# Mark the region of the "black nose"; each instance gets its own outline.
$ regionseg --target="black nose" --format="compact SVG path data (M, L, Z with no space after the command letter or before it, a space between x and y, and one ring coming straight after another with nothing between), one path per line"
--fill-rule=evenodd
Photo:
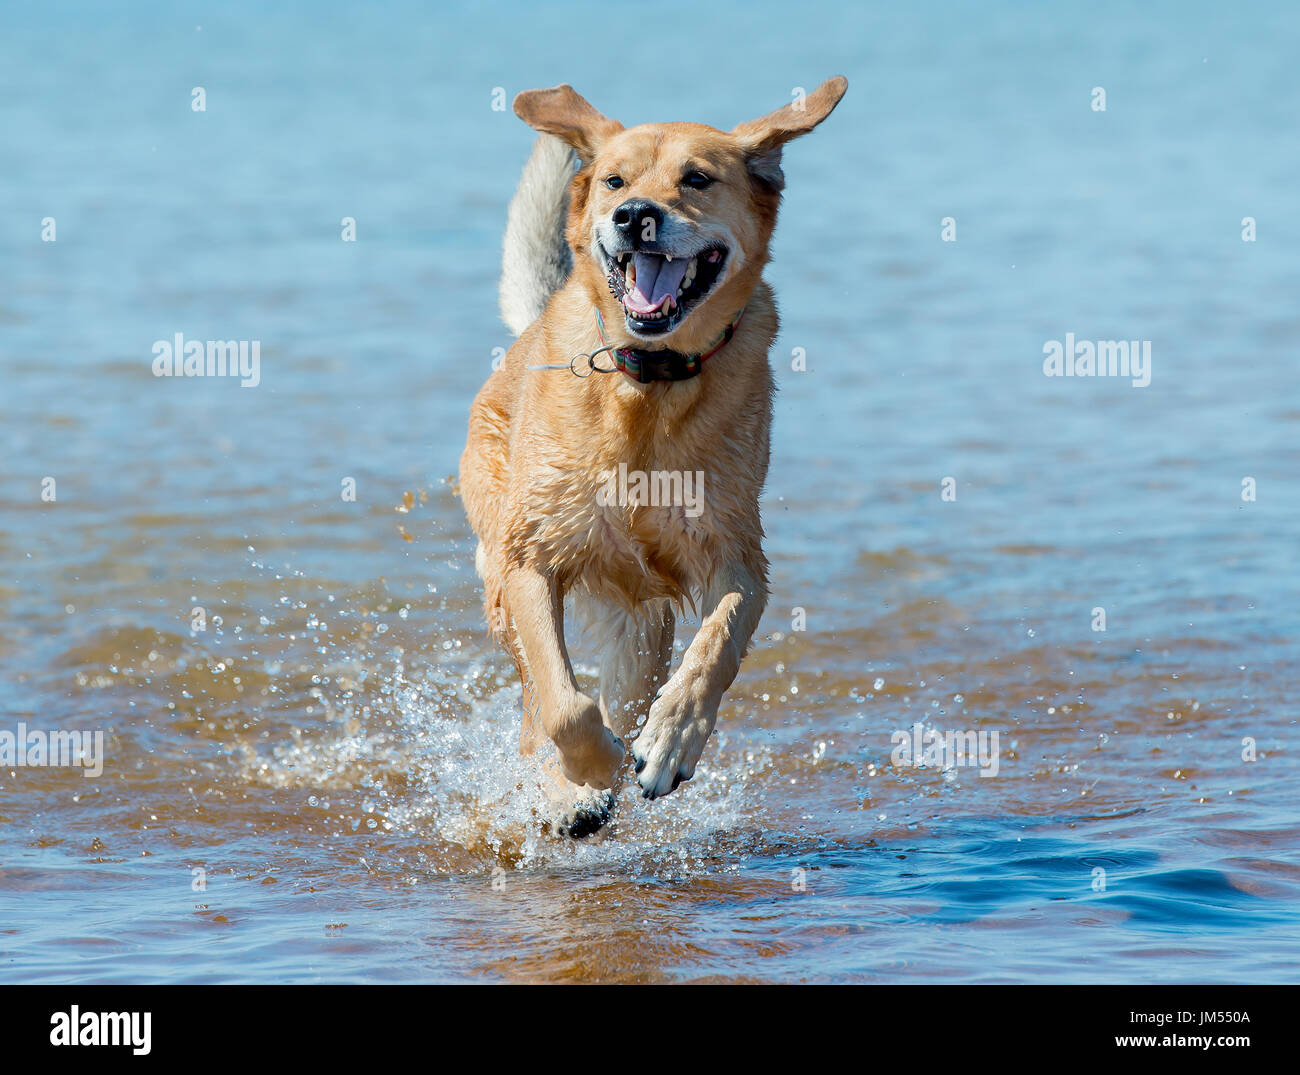
M652 243L656 241L658 233L663 221L662 211L651 202L641 199L633 199L623 203L613 213L612 220L619 232L634 242L638 241Z

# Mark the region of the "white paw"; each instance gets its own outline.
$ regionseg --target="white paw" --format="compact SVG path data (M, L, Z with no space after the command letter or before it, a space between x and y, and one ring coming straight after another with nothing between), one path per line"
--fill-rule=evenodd
M691 778L716 720L716 702L711 704L680 683L675 676L660 692L651 707L645 727L632 745L637 780L645 798L652 799L671 793L683 781Z

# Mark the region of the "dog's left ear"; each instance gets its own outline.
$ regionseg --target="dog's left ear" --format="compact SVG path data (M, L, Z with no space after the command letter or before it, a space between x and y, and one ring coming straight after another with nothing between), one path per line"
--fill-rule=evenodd
M738 125L731 133L745 149L751 174L776 190L784 188L784 175L781 168L781 151L785 143L812 130L831 113L847 90L848 82L844 76L836 76L824 82L810 94L758 119Z
M516 114L528 124L539 131L556 136L575 149L584 163L592 161L605 140L624 129L622 124L603 115L567 83L552 88L523 91L514 100L513 107Z

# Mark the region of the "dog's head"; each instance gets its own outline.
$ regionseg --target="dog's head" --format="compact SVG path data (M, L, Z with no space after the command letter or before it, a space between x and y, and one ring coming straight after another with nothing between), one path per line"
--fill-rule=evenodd
M600 113L568 85L520 93L513 104L517 114L534 128L562 139L575 149L583 165L573 182L567 237L576 254L575 267L610 314L621 308L628 333L644 340L703 339L716 334L743 307L762 274L784 184L780 155L786 142L812 130L833 110L847 88L847 80L839 76L824 83L806 97L727 132L696 123L647 124L629 129Z

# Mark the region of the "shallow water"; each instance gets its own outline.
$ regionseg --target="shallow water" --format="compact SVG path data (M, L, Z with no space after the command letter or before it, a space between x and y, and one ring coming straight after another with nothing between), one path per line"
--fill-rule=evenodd
M703 75L658 89L596 73L609 38L606 8L389 9L132 6L130 15L90 4L6 13L0 40L0 455L0 726L105 730L105 772L0 767L0 979L26 981L1295 981L1300 960L1300 818L1295 807L1297 578L1297 260L1294 11L1233 9L927 5L907 13L811 6L789 34L726 4L675 7L699 29L674 41L675 67ZM788 190L770 271L785 321L773 357L780 387L765 515L774 597L695 779L662 802L626 798L609 830L578 845L545 835L531 765L517 757L518 700L511 667L483 633L470 536L452 487L469 402L507 336L494 311L500 231L530 133L490 95L568 80L626 123L676 117L733 125L840 71L852 84L840 111L787 154ZM263 341L260 386L152 377L152 343L175 335ZM1066 336L1152 340L1152 383L1043 377L1042 344ZM913 727L999 732L999 772L894 766L892 734ZM339 242L342 217L357 219L358 242ZM957 218L958 242L939 241L942 217ZM206 87L208 111L190 111L190 87ZM1241 242L1241 217L1258 220L1258 242ZM1092 86L1108 89L1106 113L1088 107Z

